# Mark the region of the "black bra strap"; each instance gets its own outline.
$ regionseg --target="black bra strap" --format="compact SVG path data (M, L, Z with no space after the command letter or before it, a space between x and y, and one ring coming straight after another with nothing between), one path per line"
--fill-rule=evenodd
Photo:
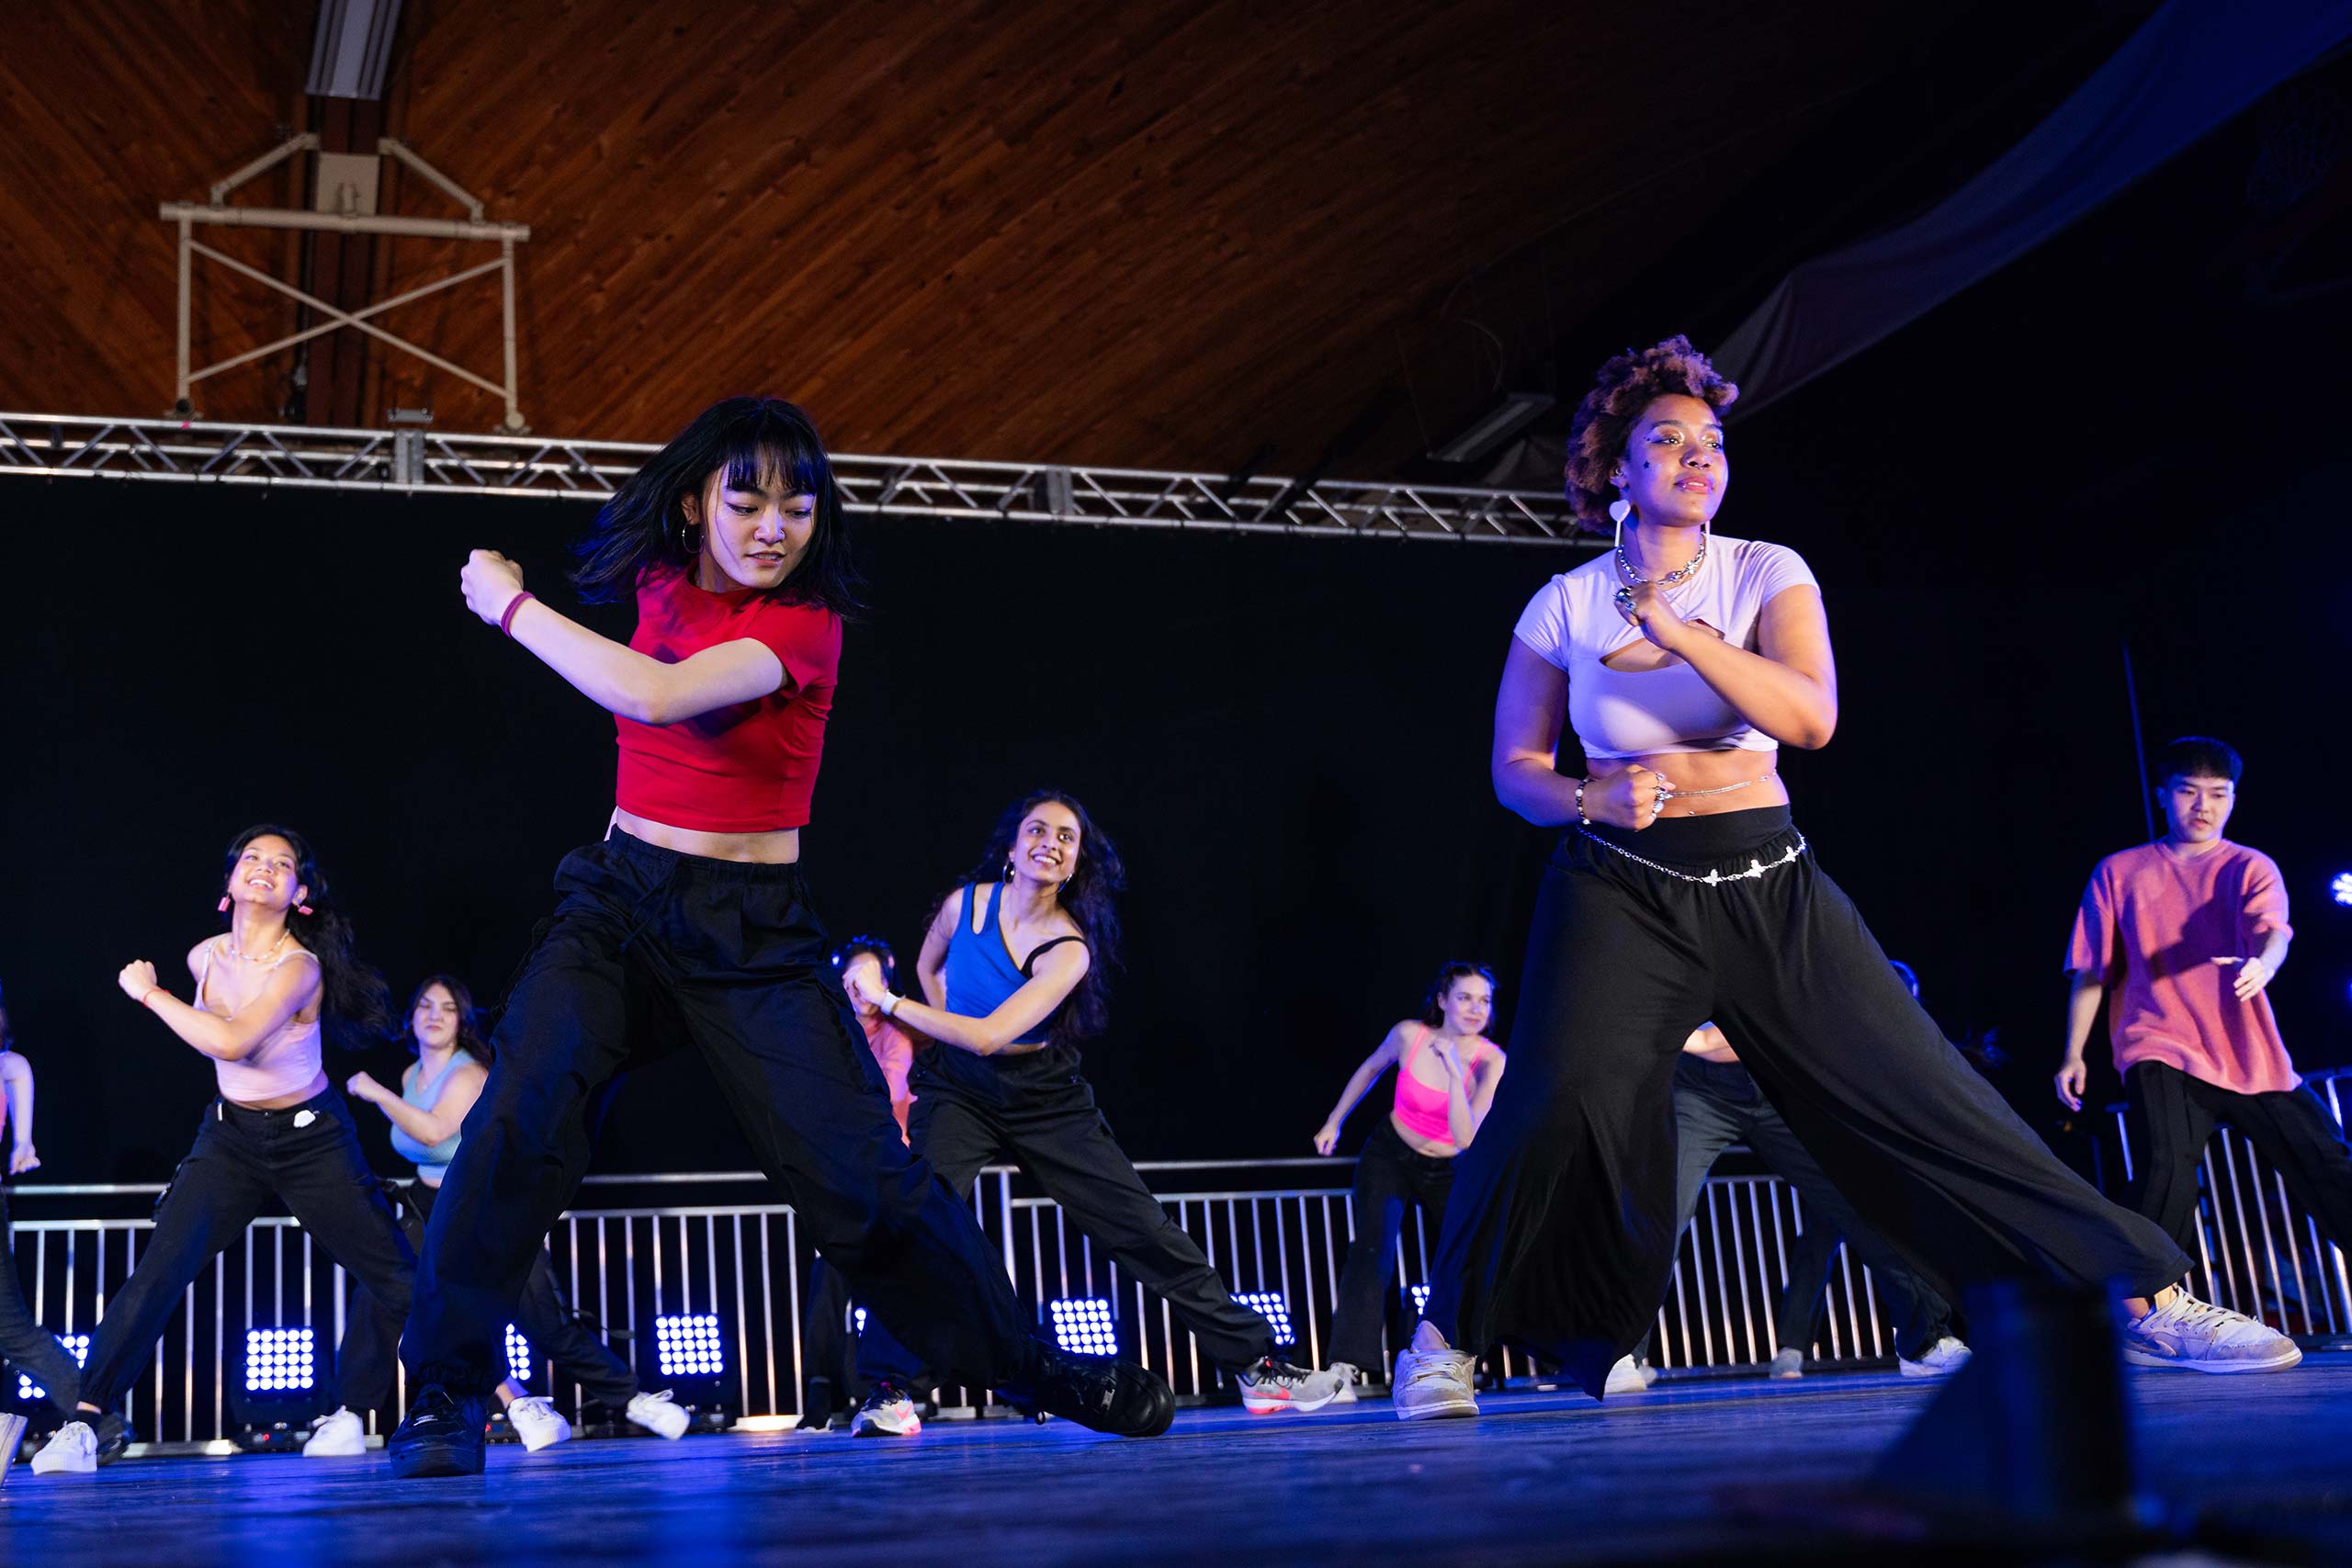
M1046 952L1057 946L1072 942L1085 943L1086 939L1081 935L1066 935L1046 941L1032 950L1021 971L1024 979L1034 978L1034 967L1037 959Z

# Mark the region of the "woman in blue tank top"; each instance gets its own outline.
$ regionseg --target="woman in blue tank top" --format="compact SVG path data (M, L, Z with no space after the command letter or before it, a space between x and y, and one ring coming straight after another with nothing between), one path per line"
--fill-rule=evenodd
M477 1030L471 992L455 976L435 974L419 985L409 1013L408 1038L418 1060L403 1073L398 1094L362 1071L346 1083L347 1094L379 1107L391 1122L391 1144L399 1156L415 1164L416 1180L407 1192L402 1222L413 1246L422 1249L426 1224L448 1167L462 1139L462 1125L485 1083L493 1049ZM666 1438L681 1438L692 1422L688 1410L673 1403L669 1393L643 1393L633 1369L582 1322L562 1293L544 1245L536 1257L514 1310L516 1324L537 1359L551 1360L560 1382L578 1384L588 1397ZM572 1438L572 1428L548 1396L534 1396L512 1376L495 1388L514 1432L530 1452ZM364 1293L356 1300L345 1343L345 1360L358 1347L389 1368L406 1314L392 1313Z
M1020 1165L1069 1215L1140 1282L1162 1296L1211 1358L1233 1375L1252 1414L1319 1409L1340 1392L1337 1374L1306 1371L1279 1359L1271 1325L1238 1301L1190 1235L1170 1220L1114 1141L1080 1070L1080 1041L1100 1032L1107 1019L1105 976L1119 960L1115 895L1125 879L1115 849L1072 796L1049 790L1024 798L1003 815L977 869L942 902L927 931L917 968L925 1001L875 989L870 970L850 977L854 1002L873 1005L938 1046L917 1055L910 1140L938 1175L967 1199L980 1169L1000 1157ZM872 1389L852 1426L855 1436L908 1436L921 1429L910 1394L931 1382L921 1363L869 1319L859 1364Z

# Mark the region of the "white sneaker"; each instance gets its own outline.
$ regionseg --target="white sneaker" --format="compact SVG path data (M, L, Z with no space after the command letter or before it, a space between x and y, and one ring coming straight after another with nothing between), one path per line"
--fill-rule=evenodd
M505 1412L510 1426L528 1452L536 1452L548 1447L573 1439L573 1430L565 1417L554 1408L548 1396L526 1396L512 1400Z
M1956 1371L1971 1359L1972 1351L1968 1346L1953 1336L1946 1335L1941 1337L1917 1359L1898 1356L1898 1370L1901 1376L1908 1378L1931 1378L1948 1376Z
M300 1450L305 1458L350 1457L363 1455L367 1452L364 1424L359 1416L346 1408L338 1408L335 1412L314 1422L311 1437Z
M1802 1378L1804 1374L1804 1351L1796 1346L1783 1346L1773 1356L1768 1369L1768 1377L1776 1380L1790 1380Z
M2218 1375L2284 1371L2301 1362L2302 1351L2290 1338L2245 1315L2196 1300L2184 1290L2177 1292L2173 1301L2123 1325L2122 1350L2125 1360L2133 1365L2182 1368Z
M1618 1359L1611 1367L1604 1385L1604 1395L1617 1395L1645 1393L1655 1380L1656 1371L1644 1364L1638 1364L1628 1355Z
M692 1413L674 1404L670 1390L656 1393L640 1393L631 1397L625 1410L626 1418L664 1438L673 1440L682 1438L692 1424Z
M1337 1404L1352 1404L1358 1401L1356 1383L1362 1374L1359 1369L1351 1363L1334 1362L1328 1371L1340 1380L1339 1388L1330 1403Z
M853 1438L890 1438L917 1436L922 1431L922 1421L910 1396L886 1381L875 1383L853 1417L850 1427Z
M1478 1411L1474 1390L1476 1359L1470 1354L1449 1348L1422 1352L1408 1348L1397 1355L1394 1375L1393 1405L1399 1419L1408 1421L1477 1416Z
M76 1419L62 1426L35 1455L30 1463L35 1475L56 1473L94 1473L96 1469L96 1437L91 1426Z
M1251 1415L1305 1414L1318 1410L1337 1400L1344 1381L1335 1370L1316 1371L1300 1367L1271 1355L1235 1374L1240 1391L1243 1408Z

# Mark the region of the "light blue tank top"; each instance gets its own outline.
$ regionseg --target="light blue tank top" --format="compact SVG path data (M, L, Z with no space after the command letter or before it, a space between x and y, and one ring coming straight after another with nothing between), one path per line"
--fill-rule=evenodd
M424 1145L395 1123L391 1129L390 1143L398 1155L415 1163L419 1178L436 1185L444 1176L461 1141L461 1134L453 1131L448 1137L432 1145ZM417 1110L430 1111L436 1103L450 1074L462 1063L473 1059L469 1052L454 1051L450 1062L429 1084L420 1081L418 1070L413 1067L404 1077L401 1099Z

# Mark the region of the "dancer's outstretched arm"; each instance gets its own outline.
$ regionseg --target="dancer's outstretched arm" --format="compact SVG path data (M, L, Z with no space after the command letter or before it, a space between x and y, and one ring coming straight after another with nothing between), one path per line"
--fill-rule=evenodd
M322 986L320 967L312 954L299 952L291 957L312 960L308 963L290 961L279 964L267 976L259 995L232 1015L220 1017L182 1001L160 986L153 964L142 960L131 962L118 976L119 984L128 997L148 1008L187 1044L208 1057L227 1062L238 1062L316 1000ZM188 955L191 976L198 976L201 944Z
M1397 1023L1350 1077L1333 1110L1313 1139L1317 1154L1328 1156L1333 1153L1343 1122L1385 1070L1401 1061L1405 1022Z
M1055 947L1036 960L1033 976L985 1018L972 1018L873 988L874 983L863 969L844 977L854 1000L880 1007L886 1014L935 1041L982 1055L1029 1053L1042 1048L1044 1043L1020 1043L1020 1038L1047 1020L1078 987L1091 965L1091 956L1084 942L1071 942Z
M705 649L675 663L665 663L600 635L532 597L517 604L525 592L520 566L495 551L474 550L460 576L468 608L490 625L500 626L589 698L610 712L650 725L670 725L723 707L757 700L784 687L786 671L774 649L753 638L740 638Z
M0 1097L7 1105L12 1144L6 1169L10 1175L21 1174L38 1168L40 1163L34 1146L32 1131L35 1092L33 1075L28 1063L18 1052L0 1047Z

